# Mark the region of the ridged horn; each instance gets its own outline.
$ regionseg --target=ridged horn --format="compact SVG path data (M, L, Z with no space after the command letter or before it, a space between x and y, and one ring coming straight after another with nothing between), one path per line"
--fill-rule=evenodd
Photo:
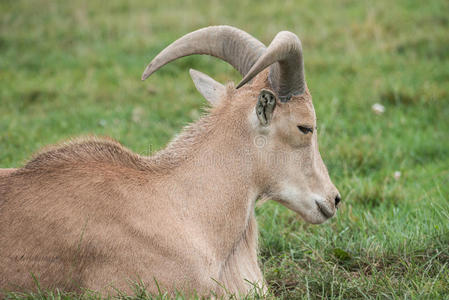
M266 48L265 45L247 33L239 29L229 26L211 26L197 30L183 36L168 46L155 57L148 65L142 75L142 81L166 64L179 58L195 54L204 54L213 56L222 59L230 64L242 74L242 76L246 75L249 70Z
M270 65L269 79L273 89L277 92L281 101L286 102L294 95L298 95L304 93L306 87L305 82L304 67L301 43L299 39L294 33L286 31L280 31L270 44L266 51L263 53L237 86L238 89Z

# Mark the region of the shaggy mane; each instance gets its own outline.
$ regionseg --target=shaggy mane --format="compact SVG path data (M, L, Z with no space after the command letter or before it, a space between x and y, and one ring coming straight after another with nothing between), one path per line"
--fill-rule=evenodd
M108 138L101 138L92 136L74 139L64 143L45 148L31 159L28 163L25 164L24 169L31 170L43 170L56 167L71 166L75 164L101 163L141 170L147 170L147 164L144 157L134 153L128 149L124 147L118 142Z
M74 139L64 143L45 148L26 163L23 169L30 171L42 171L66 166L69 167L75 164L94 164L98 163L150 172L161 172L168 171L177 166L183 161L189 158L191 154L204 142L206 138L213 130L216 118L215 114L210 114L202 117L197 121L189 125L163 149L157 152L152 156L145 156L137 154L125 147L115 140L108 138L101 138L93 136Z

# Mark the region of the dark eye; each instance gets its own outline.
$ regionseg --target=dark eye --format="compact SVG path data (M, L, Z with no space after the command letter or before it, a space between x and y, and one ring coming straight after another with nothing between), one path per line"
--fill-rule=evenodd
M298 125L299 126L297 126L300 131L305 134L310 133L308 132L313 133L313 127L310 127Z

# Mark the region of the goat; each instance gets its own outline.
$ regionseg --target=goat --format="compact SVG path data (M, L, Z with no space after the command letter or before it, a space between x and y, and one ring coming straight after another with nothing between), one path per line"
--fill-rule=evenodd
M111 295L115 288L130 291L129 280L142 282L150 292L157 293L158 287L170 292L178 290L188 294L208 295L229 293L242 294L250 292L252 283L264 288L264 278L258 265L257 248L258 229L254 211L255 201L261 197L276 200L299 214L308 222L318 224L332 217L340 200L339 192L331 181L318 149L315 112L305 80L301 42L295 34L285 31L278 33L268 47L244 31L228 26L212 26L192 32L175 41L156 56L143 72L142 81L169 62L188 55L205 54L217 57L229 63L245 77L236 87L231 83L226 86L198 71L191 70L190 74L197 89L211 104L210 112L188 127L164 149L149 157L136 154L111 139L87 138L79 139L45 149L20 168L2 172L0 178L0 289L27 291L35 289L34 276L43 288L56 288L73 291L88 289Z

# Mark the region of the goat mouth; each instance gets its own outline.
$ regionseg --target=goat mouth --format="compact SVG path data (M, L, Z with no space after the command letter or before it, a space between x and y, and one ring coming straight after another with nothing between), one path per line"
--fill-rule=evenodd
M329 210L326 206L321 203L317 201L315 201L317 205L318 209L322 215L326 217L327 218L331 218L333 215L334 214L330 211Z

